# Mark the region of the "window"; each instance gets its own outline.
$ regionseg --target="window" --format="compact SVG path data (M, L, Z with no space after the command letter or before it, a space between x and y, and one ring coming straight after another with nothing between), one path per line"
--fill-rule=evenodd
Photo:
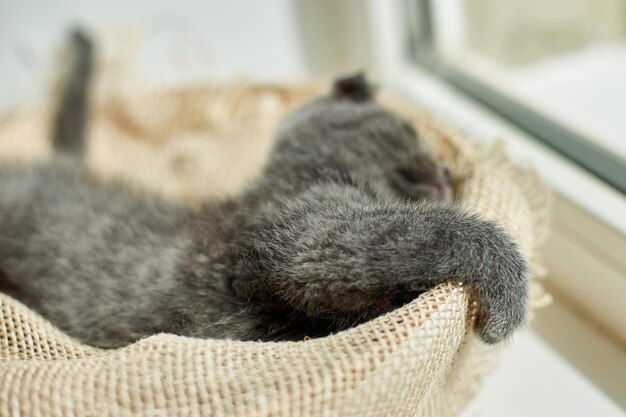
M626 193L626 0L620 0L531 0L522 2L513 0L407 0L406 5L409 56L414 62L430 69L462 90L623 193Z
M554 305L538 312L532 329L564 358L573 365L614 401L626 409L626 400L620 390L624 372L624 348L626 341L626 274L626 154L626 88L626 44L621 26L626 20L624 1L496 0L408 0L393 2L370 0L368 4L371 47L377 76L385 87L408 98L479 142L502 138L512 159L529 162L555 192L552 233L542 253L549 273L546 285L554 297Z

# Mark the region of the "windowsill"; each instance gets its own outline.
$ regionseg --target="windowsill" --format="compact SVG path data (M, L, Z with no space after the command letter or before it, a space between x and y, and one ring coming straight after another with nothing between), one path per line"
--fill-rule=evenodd
M502 355L499 366L486 381L482 390L463 412L462 417L494 417L498 416L521 417L563 416L574 417L598 416L609 417L624 417L626 414L601 391L575 369L531 330L517 336L509 347Z

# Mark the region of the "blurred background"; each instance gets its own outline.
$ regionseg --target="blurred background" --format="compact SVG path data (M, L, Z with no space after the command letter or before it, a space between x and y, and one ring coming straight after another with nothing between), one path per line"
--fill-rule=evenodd
M58 0L53 3L34 0L6 1L0 3L0 64L4 75L0 80L0 110L12 108L22 100L31 101L50 86L50 76L59 65L59 49L70 26L79 24L97 33L101 54L134 66L143 77L161 84L190 83L204 79L233 78L281 81L327 76L364 69L385 83L381 68L387 65L379 40L388 35L380 32L380 0L268 0L258 4L247 0L217 1L188 0L178 3L159 1L107 2ZM391 0L397 20L393 25L406 57L448 79L528 129L551 146L622 191L626 191L626 132L626 0L532 0L523 2L512 0Z
M0 64L3 76L0 82L0 94L3 106L11 106L26 96L44 93L50 76L59 65L59 48L65 44L69 29L78 25L91 31L97 39L101 59L117 55L132 61L144 77L159 83L188 83L204 79L247 77L254 79L281 80L305 77L307 73L293 7L288 0L271 0L260 3L245 0L223 1L187 1L179 2L142 0L130 2L116 0L109 2L60 0L53 3L28 0L23 2L5 1L0 2Z
M100 69L120 76L119 84L131 88L139 83L167 87L219 80L238 80L289 83L315 79L323 81L351 71L366 70L381 86L409 98L481 141L504 138L512 155L537 169L555 193L553 232L544 252L550 275L546 283L555 298L552 306L539 312L531 330L519 338L467 416L582 415L623 416L626 405L626 169L626 0L263 0L184 0L84 1L0 0L0 113L9 114L47 101L68 59L63 50L69 30L78 25L91 31L97 42Z

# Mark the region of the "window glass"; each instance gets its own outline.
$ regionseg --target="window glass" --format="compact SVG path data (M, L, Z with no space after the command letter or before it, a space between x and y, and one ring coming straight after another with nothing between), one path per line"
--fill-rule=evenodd
M416 0L410 8L420 16L416 21L421 30L412 30L410 36L414 38L426 28L431 28L430 34L419 42L412 40L414 56L422 60L425 56L436 61L432 67L448 74L470 76L473 83L465 83L474 94L480 95L497 110L508 114L519 123L533 124L529 129L544 130L537 135L545 136L553 147L559 148L578 162L597 173L610 167L613 186L622 178L626 181L626 0ZM424 42L430 43L431 53L424 53ZM485 87L489 94L481 92L477 85ZM548 128L543 126L544 121L552 125ZM533 114L524 118L527 110Z

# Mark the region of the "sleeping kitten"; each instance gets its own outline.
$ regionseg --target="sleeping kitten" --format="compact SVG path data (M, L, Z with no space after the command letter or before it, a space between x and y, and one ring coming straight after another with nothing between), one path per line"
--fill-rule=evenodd
M150 195L139 195L92 178L81 163L85 100L67 98L60 111L59 128L53 142L60 154L49 161L28 166L6 164L0 168L0 289L19 299L80 341L102 347L118 347L159 332L198 337L249 340L284 340L323 335L350 327L405 303L427 289L450 280L461 280L472 287L481 303L480 336L491 344L505 339L525 321L528 293L527 267L514 242L497 226L460 210L450 203L449 172L433 159L408 122L376 103L371 88L361 75L337 80L330 94L311 100L285 119L278 130L275 144L263 176L239 196L220 203L207 203L197 212ZM84 94L88 77L80 77L80 70L73 75L83 80L69 85L68 96ZM78 117L79 121L63 122L67 117Z

